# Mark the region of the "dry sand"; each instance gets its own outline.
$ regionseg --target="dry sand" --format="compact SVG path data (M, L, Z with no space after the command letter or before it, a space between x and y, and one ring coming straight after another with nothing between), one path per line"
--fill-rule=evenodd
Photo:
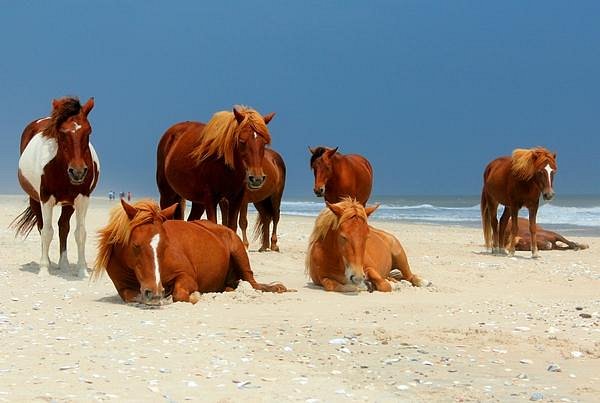
M1 196L0 201L0 281L5 290L0 297L0 401L83 401L104 400L127 401L399 401L598 401L600 397L600 238L578 239L590 245L590 250L541 252L541 259L531 260L529 252L518 252L514 258L485 255L480 229L382 222L376 224L397 235L406 249L414 272L433 282L431 288L412 288L404 283L396 292L350 295L328 293L311 285L304 273L304 258L313 218L282 216L279 234L281 253L258 253L255 242L248 253L257 279L263 282L280 280L299 292L280 295L260 294L244 286L232 293L203 295L199 304L176 303L153 309L123 304L107 276L94 284L55 269L45 278L38 277L39 235L33 232L27 240L16 239L8 224L25 206L25 197ZM106 223L110 202L93 199L88 216L87 262L92 263L95 256L95 231ZM51 259L56 262L58 255L57 231L51 247ZM76 248L71 235L69 261L76 262Z

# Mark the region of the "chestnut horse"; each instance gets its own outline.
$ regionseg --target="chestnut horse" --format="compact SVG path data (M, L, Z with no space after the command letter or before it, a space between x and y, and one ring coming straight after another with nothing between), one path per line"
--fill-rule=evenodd
M496 254L506 254L504 247L500 245L500 240L505 240L505 231L510 215L512 219L511 232L512 241L508 249L509 255L514 255L516 238L518 234L518 213L521 207L526 206L529 211L529 230L531 234L532 257L538 258L536 215L539 205L540 193L545 200L550 200L554 197L553 184L554 175L557 170L556 155L551 153L545 148L538 147L530 149L515 149L511 156L499 157L488 164L483 175L483 188L481 198L481 210L483 230L486 247ZM497 217L498 203L505 206L499 224Z
M590 247L585 244L581 244L568 240L561 235L552 231L546 230L539 225L536 225L536 237L538 250L576 250L587 249ZM517 237L515 241L515 249L521 251L531 251L531 237L529 231L525 228L529 228L529 221L525 218L519 217L518 220L519 229ZM507 248L510 243L510 234L506 233L503 244ZM511 225L512 219L509 219L508 226Z
M336 203L340 201L345 197L349 197L354 198L365 206L371 194L373 179L373 171L371 165L368 160L360 155L354 154L344 155L338 152L338 147L334 148L319 147L309 148L311 155L310 165L315 177L314 192L317 197L324 197L327 202L332 203Z
M85 218L89 204L89 197L97 183L100 171L99 159L89 139L92 129L87 118L95 103L92 97L82 106L77 98L65 98L53 100L51 116L33 121L25 128L21 138L18 178L22 188L29 196L29 207L13 221L12 226L16 228L17 233L26 237L36 224L41 236L42 251L39 275L47 275L50 267L49 247L53 237L52 219L54 205L62 205L62 210L58 222L59 230L60 250L59 269L66 270L69 266L67 251L67 238L70 228L70 217L76 212L75 240L78 248L78 276L87 277L87 266L85 258L85 245L86 239Z
M283 292L287 289L280 283L269 285L257 283L254 278L244 246L239 238L231 229L205 220L189 222L178 220L167 220L173 216L178 205L161 210L155 201L143 200L131 205L121 199L122 206L117 206L112 210L108 224L99 231L98 252L94 267L93 278L97 279L106 270L124 302L140 302L152 305L159 304L164 296L172 295L174 301L198 302L197 292L219 292L235 289L241 279L248 282L257 290L272 292Z
M273 117L274 113L263 116L253 109L235 106L232 112L225 111L217 112L207 124L196 122L186 122L178 123L168 129L159 142L157 153L157 183L160 194L160 204L163 209L178 202L175 218L184 219L185 199L192 201L192 208L188 220L200 219L206 209L208 219L216 223L216 206L223 197L229 202L228 216L224 221L235 231L239 212L245 189L259 189L264 183L263 159L265 146L271 142L271 136L266 126Z
M403 278L415 286L422 286L428 283L411 272L406 254L398 239L391 234L368 225L367 219L379 206L365 207L355 199L345 198L341 202L334 204L326 203L327 208L323 209L317 218L310 238L306 259L306 270L315 285L322 286L326 291L353 292L366 288L386 292L393 290L388 280L396 279L390 274L392 269L400 269Z
M261 236L261 243L260 252L270 249L272 251L279 251L277 235L277 228L280 217L280 207L285 185L286 171L286 166L280 154L267 147L263 161L263 169L266 176L265 182L261 188L253 190L247 189L241 207L239 217L239 223L242 233L243 244L248 247L249 243L247 237L246 230L248 225L247 216L247 210L249 201L253 203L258 213L257 219L254 230L255 237ZM272 221L273 225L272 234L269 241L269 228Z

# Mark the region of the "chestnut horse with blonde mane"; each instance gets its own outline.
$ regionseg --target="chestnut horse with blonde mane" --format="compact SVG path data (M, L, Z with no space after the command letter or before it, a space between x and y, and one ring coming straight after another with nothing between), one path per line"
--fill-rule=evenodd
M550 200L554 197L553 184L554 175L557 170L556 155L541 146L530 149L515 149L511 156L499 157L488 164L483 175L483 186L481 198L481 210L483 230L486 248L492 248L493 254L505 254L504 245L500 245L500 240L504 240L509 217L512 219L511 232L511 242L508 249L509 255L514 255L515 243L518 233L518 211L525 206L529 212L529 229L531 236L531 245L532 257L539 257L536 236L537 231L536 218L541 193L545 200ZM497 217L497 209L499 204L506 206L499 223Z
M85 255L86 232L85 225L85 218L89 204L89 198L98 181L100 170L99 159L89 139L92 129L87 117L94 105L94 99L90 98L83 106L77 98L66 97L53 100L51 116L31 122L24 130L21 137L18 176L20 185L29 196L29 207L15 219L11 225L16 228L17 233L26 237L36 225L40 233L42 249L39 275L47 275L50 267L49 248L54 232L52 226L53 208L57 205L62 206L58 223L60 256L58 265L61 270L66 270L70 267L67 255L67 238L70 228L70 218L75 211L76 218L75 238L78 250L77 273L80 277L88 276Z
M224 111L215 113L207 124L196 122L183 122L175 124L167 130L160 140L157 151L157 169L156 176L160 197L160 204L163 209L177 202L175 218L184 219L185 200L192 201L192 209L187 220L200 219L205 210L209 220L216 223L216 206L222 198L227 199L229 205L228 216L224 218L224 222L235 231L237 227L237 220L245 189L259 189L265 181L263 162L265 146L271 143L271 137L267 125L275 113L262 116L255 110L245 107L235 106L232 112Z
M538 250L581 250L590 248L587 244L582 244L572 241L570 241L558 233L544 229L540 225L536 225L536 238ZM529 222L526 218L518 217L518 226L519 228L517 237L515 241L515 249L519 251L531 251L531 236L528 230ZM510 244L510 234L506 232L503 244L507 248ZM508 226L510 227L513 219L509 219Z
M322 286L326 291L353 292L365 289L389 292L393 289L389 282L399 279L389 273L394 269L400 270L403 279L415 286L422 286L429 283L411 272L406 254L398 239L393 235L369 225L366 218L379 207L365 207L355 199L345 198L340 202L335 204L326 203L327 208L323 209L317 218L310 238L306 259L306 270L315 285Z
M269 285L257 283L253 275L245 248L238 236L229 228L205 220L189 222L171 219L178 205L161 210L155 201L143 200L131 205L121 199L122 206L117 206L112 210L108 224L99 231L98 251L93 274L94 279L98 279L103 272L107 272L124 302L139 302L151 305L161 304L163 297L172 295L174 301L198 302L198 293L228 291L236 288L240 280L248 281L254 289L270 292L285 292L286 287L279 283Z
M313 148L308 147L311 154L310 165L314 173L315 180L313 189L316 197L324 197L326 202L333 203L337 203L347 196L355 199L365 206L371 194L373 179L373 170L371 165L367 159L360 155L356 154L352 154L344 155L337 151L338 147L334 148L318 147Z

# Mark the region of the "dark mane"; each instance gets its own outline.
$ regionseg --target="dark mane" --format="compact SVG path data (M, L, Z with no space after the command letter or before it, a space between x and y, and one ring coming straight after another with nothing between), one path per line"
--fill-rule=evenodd
M69 118L80 113L82 107L78 98L74 97L65 97L58 100L58 108L53 109L52 113L50 117L50 123L47 128L44 132L44 135L48 137L56 137L56 133L59 127Z
M327 148L325 147L320 146L315 148L314 147L314 151L311 156L310 163L310 164L311 169L313 165L316 160L324 154L327 150Z

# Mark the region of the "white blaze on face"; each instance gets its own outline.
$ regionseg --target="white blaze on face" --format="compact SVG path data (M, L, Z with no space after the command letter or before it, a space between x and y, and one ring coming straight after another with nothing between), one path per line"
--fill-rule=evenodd
M160 274L159 263L157 253L157 248L160 240L160 236L157 232L157 234L155 234L151 240L150 244L152 248L153 252L154 262L155 276L156 284L158 287L160 280Z
M73 126L72 133L76 133L79 129L81 129L82 126L77 123L78 122L73 122Z
M551 189L552 187L551 174L553 171L553 170L548 163L545 168L546 172L547 172L548 180L548 185Z
M254 136L254 138L255 140L258 136L256 132L253 132Z
M55 139L44 137L41 132L33 136L23 152L19 160L19 170L21 174L33 187L37 192L38 196L40 193L41 179L44 167L57 155L58 145Z

